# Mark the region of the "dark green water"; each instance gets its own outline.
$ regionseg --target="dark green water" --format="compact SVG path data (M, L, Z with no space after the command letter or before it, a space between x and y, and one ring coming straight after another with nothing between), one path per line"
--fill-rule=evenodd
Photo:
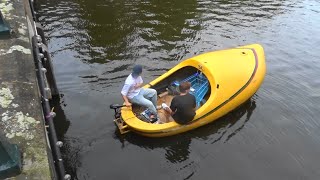
M63 152L67 171L76 179L238 179L244 180L297 179L318 179L320 175L320 109L320 2L316 0L224 0L216 1L192 0L150 1L118 0L38 0L37 9L39 20L43 23L51 52L58 86L61 93L61 102L57 102L55 106L58 116L55 121L60 138L66 143ZM126 77L131 72L132 64L137 63L144 65L144 81L148 82L160 75L181 61L194 55L209 51L228 48L259 42L265 48L267 67L265 80L259 91L244 105L219 120L204 127L174 137L159 139L150 139L131 134L119 136L113 123L113 112L108 108L110 103L121 103L122 99L119 93Z

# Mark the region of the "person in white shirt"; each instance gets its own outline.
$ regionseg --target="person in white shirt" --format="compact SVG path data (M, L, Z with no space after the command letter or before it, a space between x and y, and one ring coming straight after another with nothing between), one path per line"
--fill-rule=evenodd
M157 115L157 109L156 111L157 103L157 92L155 89L147 88L142 88L143 82L141 75L142 73L142 66L140 65L135 65L132 72L126 79L123 87L121 91L121 93L127 107L132 105L131 103L137 104L145 107L149 109L149 110L154 116L155 118Z

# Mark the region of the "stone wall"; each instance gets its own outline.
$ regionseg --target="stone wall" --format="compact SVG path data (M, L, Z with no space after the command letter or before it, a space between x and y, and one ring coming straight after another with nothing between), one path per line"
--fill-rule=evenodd
M54 179L51 166L50 166L48 156L48 144L45 130L43 114L40 99L40 95L36 77L34 61L32 53L32 48L30 40L32 22L26 14L31 9L28 9L28 0L0 0L0 9L5 19L13 31L10 38L0 40L0 129L11 143L17 144L22 154L22 173L18 176L11 179Z

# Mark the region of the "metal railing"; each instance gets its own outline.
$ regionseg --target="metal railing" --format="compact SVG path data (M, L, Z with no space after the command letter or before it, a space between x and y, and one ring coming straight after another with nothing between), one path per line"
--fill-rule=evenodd
M59 97L59 92L57 87L51 62L51 58L47 48L47 44L45 40L44 33L40 24L36 22L36 19L34 10L33 1L32 0L28 0L30 5L29 13L27 12L30 21L32 21L33 27L32 26L33 33L30 33L32 42L33 52L35 63L36 69L36 73L41 97L41 101L47 133L49 141L49 148L52 153L52 157L54 165L54 171L55 175L54 179L65 180L71 179L71 176L65 172L65 169L60 149L64 143L58 140L55 128L54 121L55 113L51 111L51 108L49 102L53 97Z
M43 67L44 55L40 52L42 48L42 43L41 38L39 35L35 35L32 39L33 50L34 54L35 62L37 71L37 75L40 93L41 93L41 101L44 114L45 123L47 126L49 140L50 146L52 152L54 164L56 168L56 172L58 177L58 179L71 179L70 175L66 174L60 149L62 147L63 143L60 141L58 141L56 133L54 124L53 119L55 117L55 113L51 111L50 107L49 100L51 97L51 95L48 90L48 84L46 80L46 77L47 69Z

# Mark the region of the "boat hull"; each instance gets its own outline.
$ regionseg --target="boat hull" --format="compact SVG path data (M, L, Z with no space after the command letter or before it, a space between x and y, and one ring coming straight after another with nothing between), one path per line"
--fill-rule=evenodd
M210 83L210 96L204 104L196 111L196 115L193 121L186 125L180 125L174 122L162 124L153 124L144 122L137 118L132 111L132 109L125 107L121 109L121 115L124 122L130 130L141 135L151 137L162 137L169 136L185 132L194 129L212 122L233 110L248 100L259 88L263 82L266 71L265 57L263 47L257 44L230 49L206 53L183 61L173 68L144 87L155 87L169 77L175 72L186 66L190 66L201 70Z

